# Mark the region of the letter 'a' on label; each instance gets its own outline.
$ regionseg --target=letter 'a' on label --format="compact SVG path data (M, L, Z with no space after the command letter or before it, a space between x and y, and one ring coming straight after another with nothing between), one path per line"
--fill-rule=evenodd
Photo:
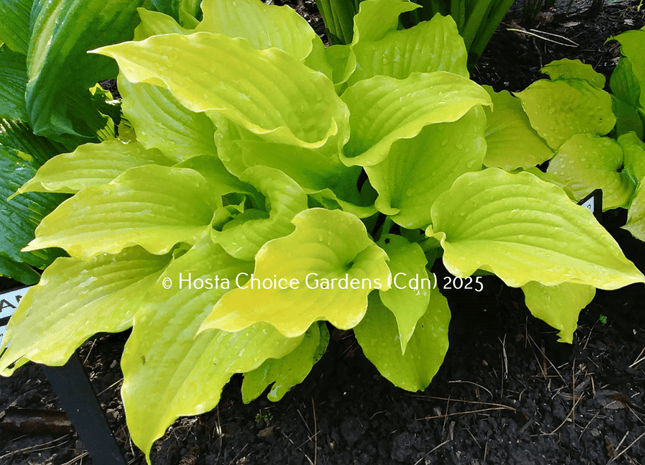
M10 317L14 314L20 301L26 292L31 286L27 286L0 294L0 343L1 343L7 328Z

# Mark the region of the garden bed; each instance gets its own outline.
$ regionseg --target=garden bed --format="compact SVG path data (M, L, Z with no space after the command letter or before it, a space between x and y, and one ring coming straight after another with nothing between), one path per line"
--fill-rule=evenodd
M612 292L598 291L595 300L582 312L573 345L557 344L556 331L528 314L521 290L505 288L497 278L485 278L483 293L468 291L446 293L451 307L450 346L444 364L428 389L422 393L410 393L394 387L365 359L351 332L333 331L328 351L304 381L275 405L263 397L245 406L240 396L241 377L237 375L225 389L218 407L204 416L179 419L153 448L153 465L242 464L515 464L600 464L615 458L615 464L640 464L645 456L644 362L638 363L645 354L645 285L634 285ZM608 77L619 55L615 43L603 43L607 37L645 25L645 11L637 12L634 4L607 5L595 19L583 14L565 16L566 4L557 3L558 8L537 29L575 41L581 47L567 47L532 36L505 30L520 21L521 9L512 8L472 75L478 83L513 91L521 90L540 76L539 67L557 58L578 58ZM119 390L122 377L118 361L128 334L95 336L78 351L127 463L144 463L143 455L129 440ZM63 435L11 433L0 430L0 464L92 464L75 435ZM41 369L31 363L9 378L0 378L0 412L10 406L51 410L60 407ZM641 270L645 270L645 245L617 226L625 223L625 216L606 212L604 222L625 253ZM311 2L296 7L320 30ZM445 273L438 264L435 273Z

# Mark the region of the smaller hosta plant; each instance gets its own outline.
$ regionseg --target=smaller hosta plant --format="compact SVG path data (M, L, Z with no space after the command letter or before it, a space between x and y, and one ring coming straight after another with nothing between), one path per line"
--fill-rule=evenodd
M465 280L478 270L494 273L510 286L523 287L535 302L533 312L560 330L561 339L571 341L580 304L597 288L614 289L645 279L588 210L575 204L561 188L531 172L512 173L482 166L495 133L485 113L497 97L468 79L466 50L452 18L439 16L407 30L399 30L399 14L411 6L406 2L366 0L355 19L352 44L327 49L307 23L289 8L269 6L255 0L204 0L203 17L193 28L161 13L142 10L134 41L97 49L96 53L114 58L119 66L123 114L134 130L127 138L86 145L48 161L19 191L74 194L41 222L27 251L59 246L71 256L57 260L23 298L3 341L0 369L5 376L29 360L59 366L92 334L133 328L121 360L124 377L122 393L130 435L148 457L153 443L178 416L205 413L218 403L222 389L234 373L243 373L242 396L247 403L269 388L268 399L277 400L305 378L327 347L330 326L353 331L367 358L395 385L413 391L425 389L439 368L448 347L449 307L429 270L439 256L452 275ZM520 118L515 103L508 102L507 118ZM552 151L542 146L530 156L540 159ZM573 302L557 297L575 288Z

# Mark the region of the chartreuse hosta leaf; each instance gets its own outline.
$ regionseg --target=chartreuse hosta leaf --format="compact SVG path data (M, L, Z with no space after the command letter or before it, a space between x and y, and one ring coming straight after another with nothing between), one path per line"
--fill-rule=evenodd
M125 347L122 362L124 378L122 394L130 432L134 441L148 456L153 442L164 434L165 430L179 416L200 414L211 409L218 403L222 389L233 373L253 371L267 359L283 357L299 345L302 338L285 338L268 324L258 324L235 333L212 330L196 333L218 299L236 286L236 278L243 273L252 274L253 263L234 259L206 235L185 254L173 262L158 279L147 299L147 304L135 317L133 331Z
M401 79L407 78L412 72L422 72L445 71L468 77L467 64L467 52L462 39L452 18L436 15L432 20L422 22L412 28L392 32L379 40L372 42L362 39L353 48L357 62L356 69L347 84L351 85L358 81L378 75L385 75Z
M356 325L364 316L367 306L367 295L375 288L388 289L389 270L386 263L387 255L369 237L362 222L353 215L339 210L329 210L314 208L300 213L292 220L297 229L290 235L266 243L256 256L253 278L245 288L233 290L219 301L200 329L218 328L227 331L236 331L262 321L269 323L287 337L301 336L314 321L327 320L338 328L348 329Z
M201 16L200 7L201 0L151 0L152 5L161 12L176 20L184 27L193 28L198 24L198 20Z
M80 345L88 338L97 332L120 332L130 327L134 316L144 299L145 294L170 261L171 255L151 255L139 247L132 247L116 255L103 254L86 261L70 258L60 258L46 269L39 283L26 293L11 320L0 350L8 346L0 361L0 370L4 376L14 372L10 365L22 359L27 359L40 363L57 366L63 365Z
M549 159L553 156L553 152L537 134L531 126L529 119L524 111L520 100L512 95L507 91L496 92L489 86L483 86L492 98L493 110L488 107L484 107L487 122L486 133L486 154L484 161L485 166L501 168L508 171L512 171L518 168L526 169L540 164Z
M315 363L319 360L326 350L330 335L324 322L319 322L312 325L305 334L299 346L290 353L279 359L268 359L258 368L245 374L242 386L242 397L244 402L248 403L261 395L268 386L272 385L267 397L272 401L277 402L294 386L301 383L309 373Z
M573 192L578 201L597 188L601 188L603 192L603 209L605 210L628 205L636 187L627 172L623 170L623 151L620 145L612 139L605 137L597 137L590 134L579 134L572 137L562 145L550 163L547 171L559 177Z
M591 285L597 288L611 290L637 282L645 282L645 277L623 254L615 240L599 225L590 211L570 201L561 189L526 172L511 174L494 167L479 172L463 174L432 206L433 225L425 232L429 236L439 239L444 250L443 261L449 272L456 276L465 277L480 269L496 273L508 286L519 287L532 280L550 286L568 282Z
M640 184L645 177L645 142L641 141L634 131L618 137L617 141L622 149L624 156L624 170L631 178L636 185Z
M27 81L26 62L25 56L19 53L11 51L7 46L0 46L0 117L8 118L14 120L28 121L28 116L25 104L25 94Z
M108 44L130 39L138 20L136 8L143 5L143 0L117 0L106 2L102 0L35 0L31 13L31 33L27 63L29 80L26 96L27 108L35 134L56 138L63 138L68 134L91 138L95 137L95 130L87 121L99 116L88 102L89 94L87 90L99 81L116 76L114 63L103 57L86 54L87 50ZM70 99L71 95L77 96L89 104L78 109Z
M387 254L390 260L388 264L391 277L390 289L386 291L379 291L381 301L394 315L398 329L401 353L405 354L407 345L413 334L418 321L426 311L431 297L430 289L422 284L429 282L426 268L427 260L421 247L398 235L386 235L379 241L379 245Z
M354 18L352 46L363 41L363 42L380 40L389 33L398 29L399 23L399 15L404 12L413 11L421 6L405 0L365 0L360 3L359 11Z
M491 105L490 97L485 90L465 77L442 71L430 73L412 73L407 79L397 79L387 76L376 76L356 83L345 91L342 98L350 110L351 137L344 149L343 162L349 166L359 165L364 166L376 165L386 158L393 143L400 139L409 139L419 134L424 127L430 124L456 121L475 105Z
M577 328L578 315L593 299L595 295L595 288L589 285L572 283L564 283L554 286L545 286L536 282L529 282L522 286L522 291L524 292L526 305L534 316L544 321L553 327L559 330L559 342L573 343L573 334Z
M23 183L27 182L35 173L38 165L37 161L29 155L5 146L0 145L0 210L4 214L0 215L0 254L19 263L25 263L42 269L55 258L61 255L60 250L41 250L28 253L21 251L34 236L34 228L66 197L59 195L46 195L35 193L10 198Z
M255 134L263 135L266 140L311 148L323 147L331 137L338 148L346 141L348 129L348 109L335 93L333 85L326 76L310 69L289 55L277 49L255 50L246 40L229 38L223 35L202 32L186 36L177 34L153 36L143 41L126 43L102 48L98 52L116 59L124 76L131 82L144 82L168 88L182 105L195 112L216 111Z
M119 76L118 84L122 97L122 107L124 115L136 129L136 138L146 149L159 149L169 159L179 162L195 156L217 154L214 139L215 127L209 118L203 113L196 113L181 105L177 100L167 89L144 83L133 84L123 77Z
M551 62L541 69L542 73L548 74L551 80L562 79L583 79L593 86L599 89L603 89L605 85L606 80L605 76L593 70L591 65L583 63L579 60L566 59L556 60Z
M532 126L552 149L558 149L563 143L576 134L587 133L599 136L607 134L615 125L616 119L612 111L612 100L609 94L581 79L568 79L554 81L542 80L536 81L523 91L516 94L522 101L524 110L528 116Z
M182 27L173 17L161 12L151 11L144 8L138 8L137 11L141 21L134 31L134 36L133 40L137 41L142 40L155 35L173 33L189 34L193 30Z
M256 254L265 243L273 239L293 233L294 227L291 222L295 215L308 208L307 196L299 185L282 172L278 170L264 166L254 166L243 172L239 177L240 181L247 183L257 188L266 198L266 207L268 211L255 209L247 210L235 219L225 224L223 230L213 232L213 237L228 253L236 258L244 260L253 260ZM261 216L257 217L258 212Z
M17 193L32 192L48 192L75 193L86 187L103 185L108 183L130 168L152 164L168 166L173 163L156 150L147 150L138 142L124 143L117 139L111 139L98 144L85 144L78 147L74 152L57 156L46 162L30 180L19 189Z
M11 50L26 55L28 50L30 31L30 19L33 0L0 0L0 41L5 43Z
M645 48L645 29L628 31L612 38L620 43L621 47L621 54L629 59L634 76L638 80L641 91L639 100L641 108L645 108L645 92L642 91L645 89L645 57L643 51Z
M173 168L157 165L149 165L130 169L107 185L86 188L62 204L51 214L43 220L36 230L36 237L25 250L35 250L48 247L61 247L75 258L88 259L101 253L117 253L129 246L140 245L151 253L157 254L166 253L178 242L193 243L209 230L214 211L221 205L221 199L212 193L208 183L198 172L183 168Z
M438 290L433 290L427 309L418 321L404 355L401 351L397 323L392 313L381 301L377 293L372 293L369 298L369 305L367 313L359 325L354 328L356 338L366 356L376 367L383 376L397 386L410 391L424 390L430 383L440 367L448 348L448 329L450 318L450 312L447 301Z
M486 121L484 113L480 107L475 107L456 122L434 124L424 127L416 137L398 140L392 144L389 155L383 162L365 168L372 185L379 194L375 204L379 211L390 216L393 221L408 229L427 227L431 222L430 208L438 196L450 187L459 176L466 172L480 170L486 151L486 142L484 136Z
M258 0L237 0L233 2L226 0L203 0L202 5L204 17L200 24L195 28L195 32L204 32L221 33L231 37L241 37L247 39L254 48L260 50L274 47L282 50L298 60L303 60L311 53L313 40L318 37L314 30L308 25L307 21L288 6L267 5Z

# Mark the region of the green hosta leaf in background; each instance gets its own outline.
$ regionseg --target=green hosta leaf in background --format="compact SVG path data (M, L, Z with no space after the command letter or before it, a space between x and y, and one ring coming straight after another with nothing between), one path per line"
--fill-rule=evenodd
M202 0L151 0L152 5L161 12L173 18L185 27L191 28L195 27L201 17L200 4Z
M245 374L242 386L242 397L244 402L248 403L261 395L268 386L272 385L267 397L274 402L279 401L293 386L302 383L315 364L325 352L329 339L329 333L324 321L311 325L299 346L290 353L279 359L268 359L258 368Z
M641 86L637 78L632 70L632 66L630 60L626 57L622 57L614 69L610 78L610 86L613 96L635 108L640 107L640 102Z
M65 151L65 147L61 144L52 141L44 137L34 135L29 126L23 122L0 118L0 145L11 148L29 155L34 159L33 163L34 167L38 167L55 155Z
M11 320L0 350L8 346L0 361L0 370L5 376L14 372L9 366L23 358L39 363L56 366L63 365L80 345L88 338L97 332L119 332L131 327L134 315L142 303L146 292L170 261L171 255L152 255L137 247L132 247L117 255L100 255L86 262L72 258L60 258L45 271L38 285L32 288L26 293ZM28 327L30 331L20 331L19 326Z
M269 323L287 337L301 336L314 321L327 320L339 329L349 329L356 325L364 316L367 306L367 295L375 288L388 289L387 281L389 270L386 263L387 255L369 237L362 222L353 215L337 210L328 210L316 208L303 211L293 219L296 229L291 235L266 243L257 255L254 276L261 283L266 280L283 280L268 288L251 281L245 289L237 289L225 295L217 304L202 326L201 331L211 328L217 328L227 331L236 331L262 321Z
M462 118L455 122L434 124L424 127L418 135L410 139L401 139L394 142L386 159L377 165L365 167L371 183L379 194L375 204L378 210L387 215L396 223L408 229L425 228L431 223L431 206L439 195L450 187L459 176L466 172L480 170L486 151L486 142L484 138L484 131L486 124L484 113L480 107L475 107L467 112Z
M642 140L645 133L643 122L638 109L628 104L616 97L612 95L612 108L616 118L616 134L619 136L633 131L637 133Z
M513 96L507 91L496 92L489 86L483 86L492 98L493 110L488 107L484 107L487 122L486 133L486 154L484 161L485 166L501 168L508 171L512 171L518 168L526 169L540 164L549 159L553 156L553 152L537 134L532 127L519 99Z
M257 188L266 198L266 210L247 210L232 221L225 224L223 230L213 232L213 239L218 243L233 257L243 260L253 260L260 248L270 240L285 236L293 232L294 227L291 222L295 215L306 209L308 205L307 196L299 185L280 171L263 166L254 166L243 172L239 177L240 181L247 183ZM256 217L260 213L260 218Z
M442 363L448 348L448 329L450 318L450 312L447 300L437 291L433 291L428 308L417 323L404 355L402 354L397 323L392 313L381 301L377 293L372 293L369 298L369 305L367 313L359 325L354 328L356 338L366 356L376 367L383 376L397 386L410 391L422 391L429 385Z
M204 20L195 28L195 32L204 32L221 33L233 38L240 37L247 39L252 47L259 50L275 47L284 51L297 60L303 60L312 52L312 44L317 35L304 18L297 14L295 10L286 5L280 7L273 5L266 5L259 0L237 0L233 2L226 0L204 0L202 6L204 13Z
M138 21L137 8L143 4L143 0L80 0L62 1L36 0L31 12L31 33L27 63L29 80L26 96L27 108L35 134L64 139L70 134L91 139L95 137L96 129L87 121L100 116L90 105L88 89L99 81L116 77L116 67L107 58L86 54L87 50L132 38L135 25ZM70 98L76 98L84 104L79 109Z
M256 50L246 41L210 33L197 33L187 36L171 34L150 37L144 41L125 43L100 49L99 53L116 58L124 75L130 82L143 82L167 87L182 105L196 112L217 111L248 130L274 142L313 148L323 147L331 137L339 148L347 139L348 110L335 93L333 84L322 74L314 71L278 49Z
M198 329L219 298L235 286L235 279L241 273L252 273L253 263L234 259L206 235L185 254L173 262L158 279L147 299L147 304L135 317L133 331L125 347L122 362L124 378L122 393L129 429L135 444L144 451L148 459L153 442L160 437L178 416L201 414L213 408L219 401L222 388L234 373L253 371L267 359L283 357L297 347L302 338L285 338L269 325L257 324L235 334L214 330L197 333ZM165 278L173 281L167 290L163 285ZM187 281L192 279L190 287L186 281L180 289L180 277ZM192 284L198 282L202 281L203 288L197 288ZM211 289L206 285L211 280ZM227 280L230 286L222 285Z
M36 231L36 237L26 250L35 250L47 247L60 247L76 258L88 259L101 253L117 253L129 246L140 245L151 253L157 254L166 253L178 242L193 243L209 230L214 211L221 205L221 200L213 194L206 180L196 171L183 168L172 168L156 165L149 165L130 169L107 185L86 188L62 204L51 214L42 221Z
M34 230L44 217L50 213L65 197L61 195L46 195L34 193L18 196L8 200L22 184L26 182L35 174L38 163L29 155L5 146L0 146L0 208L1 212L11 212L0 216L0 254L17 262L31 265L38 268L43 268L62 253L58 250L41 250L28 253L21 251L34 236Z
M635 78L638 82L641 90L639 101L641 108L645 108L645 92L641 92L645 87L645 53L642 52L645 50L645 30L636 30L628 31L608 40L617 40L621 46L621 54L628 59L631 65L631 69Z
M0 276L8 277L27 285L36 284L40 278L40 274L27 264L14 261L0 254Z
M342 97L350 110L351 137L344 149L345 156L341 159L349 166L359 165L369 166L381 163L387 156L393 143L400 139L409 139L419 134L424 126L435 123L456 121L475 105L490 105L490 98L484 89L468 79L458 75L441 71L431 73L412 73L408 78L401 80L386 76L378 76L360 81L346 90Z
M86 187L99 186L110 182L128 169L133 167L154 164L168 166L173 163L155 150L147 150L138 142L125 143L117 139L113 139L97 144L84 144L71 153L58 155L47 162L39 169L35 176L19 189L18 193L31 192L48 192L75 193Z
M575 134L586 133L601 136L606 134L614 127L616 119L612 111L612 100L609 94L580 79L567 79L554 81L542 80L536 81L523 91L516 94L522 101L524 110L528 116L532 126L552 149L558 149L561 145Z
M28 51L30 32L30 23L31 11L34 0L0 0L0 41L5 43L11 50L26 55Z
M595 295L595 288L589 285L570 283L564 283L554 286L545 286L536 282L529 282L522 286L522 291L524 292L526 305L534 316L544 321L551 326L559 330L559 342L573 343L573 334L576 329L579 314L593 299Z
M635 185L639 185L645 177L645 143L633 132L631 132L618 137L617 141L622 149L624 156L624 170L631 178Z
M27 77L25 56L19 53L11 51L7 46L0 46L0 117L6 118L14 120L28 121L28 116L25 104L25 94L27 82Z
M437 15L430 21L422 22L413 28L392 32L380 40L373 42L362 40L352 49L356 55L357 64L356 69L348 82L350 86L358 81L378 75L385 75L405 80L412 72L424 72L445 71L468 77L467 62L467 52L462 39L452 18Z
M626 224L621 228L628 230L633 236L642 241L645 241L645 183L641 182L628 209L628 216Z
M123 100L122 105L124 115L136 129L136 139L147 149L160 149L167 158L179 162L192 157L203 155L217 155L214 138L215 128L210 119L203 113L197 113L189 110L179 103L167 89L144 83L131 83L120 75L118 83Z
M526 172L511 174L493 167L479 172L463 174L432 206L432 226L428 228L426 235L439 239L444 250L443 260L447 270L455 276L464 277L472 275L477 269L493 272L509 286L520 287L532 280L550 286L568 282L591 285L598 288L611 290L637 282L645 282L645 278L632 262L625 258L617 243L586 208L573 203L561 189Z
M591 65L585 64L578 60L566 59L556 60L551 62L541 69L542 73L548 74L551 80L562 79L583 79L593 86L599 89L603 89L606 82L605 76L595 71Z
M599 137L589 134L576 134L562 145L550 163L547 171L559 177L573 192L577 200L581 200L598 187L603 190L603 210L627 206L635 190L635 185L627 172L623 170L623 152L620 145L612 139L605 137Z
M428 276L426 266L428 262L421 247L398 235L385 235L379 242L379 246L386 252L390 260L388 264L391 277L390 289L386 291L379 291L380 300L394 315L398 329L401 353L405 354L407 345L413 334L418 321L427 310L431 296L430 288L423 285L427 280Z

